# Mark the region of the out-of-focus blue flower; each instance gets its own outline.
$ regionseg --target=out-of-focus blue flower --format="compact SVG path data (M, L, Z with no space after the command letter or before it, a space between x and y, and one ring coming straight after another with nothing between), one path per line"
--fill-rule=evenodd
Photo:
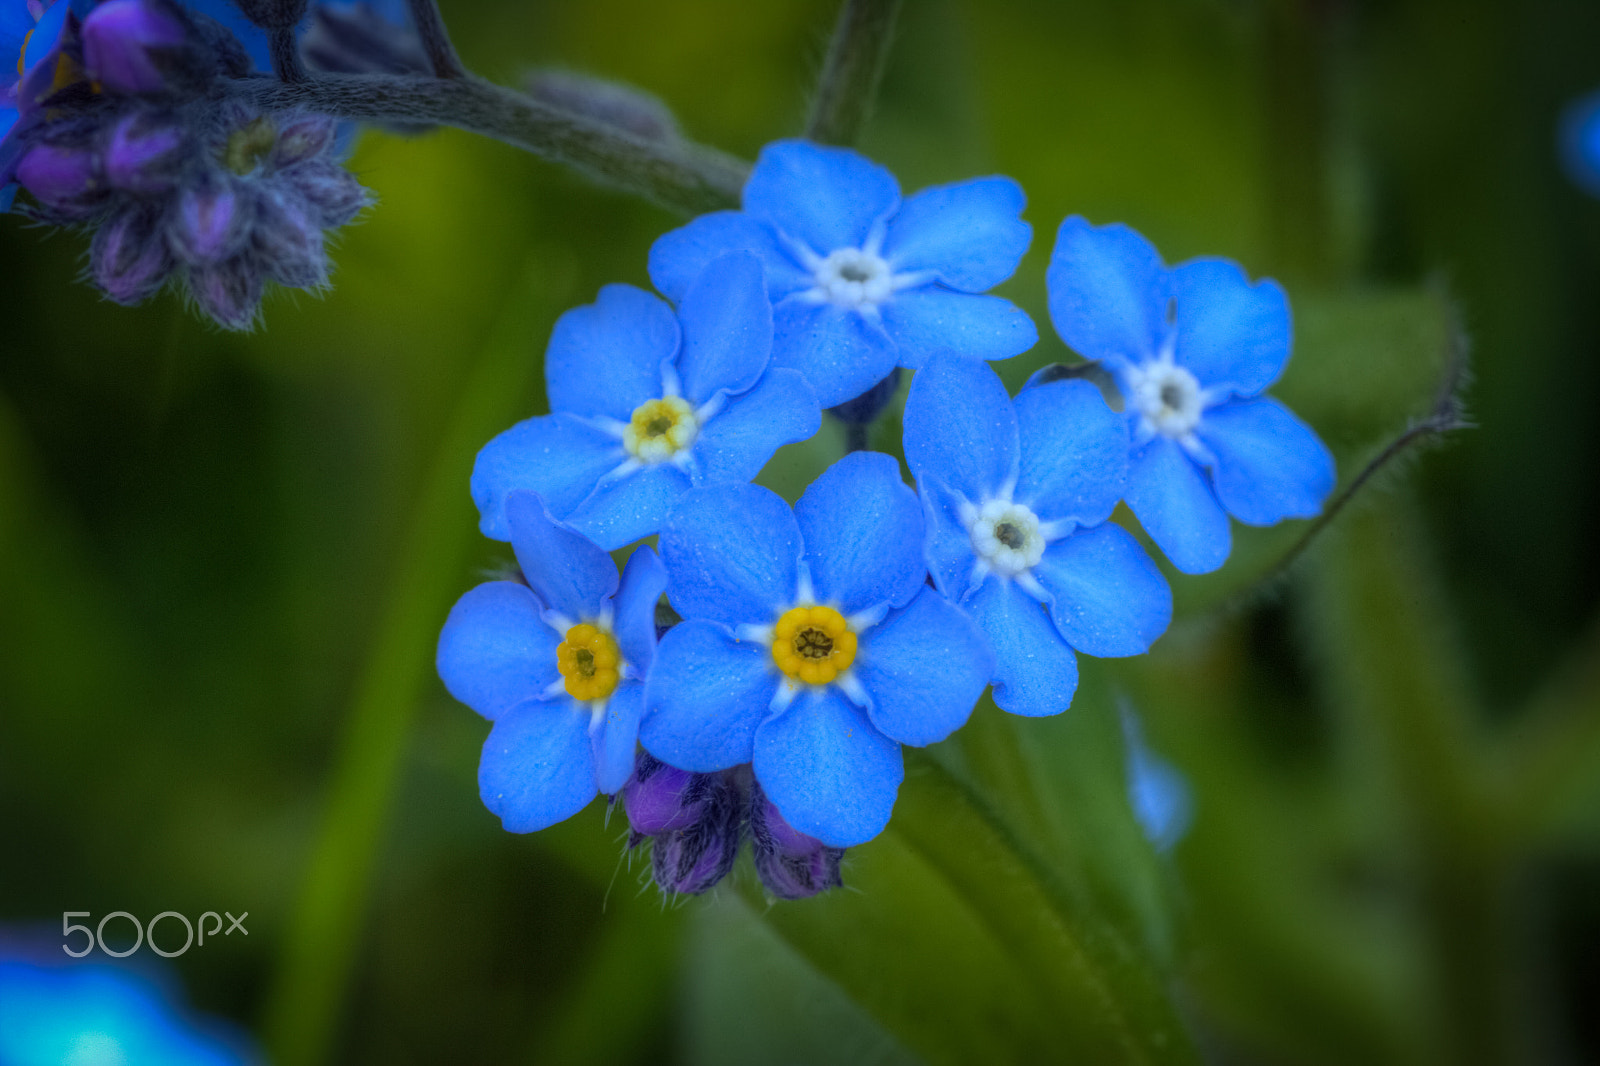
M925 585L922 510L889 456L861 451L839 461L813 483L793 509L767 489L743 483L704 487L686 493L661 531L671 601L684 620L664 636L647 687L647 714L640 738L651 754L685 771L712 772L751 762L755 778L791 827L832 847L848 847L874 837L887 824L903 772L899 744L924 745L939 741L965 722L991 671L992 659L981 635L966 617Z
M479 777L482 799L512 832L529 832L557 823L582 810L598 792L618 793L633 772L645 680L656 652L655 609L667 579L659 557L647 546L632 553L619 584L616 566L605 552L571 528L554 520L537 494L517 492L505 504L513 544L525 582L505 580L484 583L466 594L453 608L440 637L436 668L451 694L495 724L483 748Z
M1144 741L1137 717L1130 707L1124 706L1121 713L1126 751L1126 787L1130 805L1146 836L1158 851L1167 852L1185 835L1193 819L1193 798L1189 784L1177 768L1150 749Z
M236 1066L258 1060L241 1037L215 1021L192 1018L150 980L127 968L100 963L43 962L0 946L0 1062L8 1066L89 1066L158 1063L162 1066Z
M1560 123L1561 154L1564 167L1570 179L1581 188L1593 195L1600 196L1600 92L1593 92L1577 99L1566 107Z
M1147 554L1125 530L1107 521L1125 484L1129 433L1094 386L1082 381L1060 381L1026 390L1013 401L993 371L985 365L941 357L914 376L905 412L905 455L918 481L928 518L927 561L938 590L976 619L995 651L994 699L1005 711L1030 716L1054 715L1068 707L1078 682L1075 649L1098 657L1142 654L1168 626L1172 605L1169 587Z
M1036 327L1026 314L1006 300L982 294L1011 276L1031 241L1031 227L1019 218L1025 196L1014 180L996 176L926 189L903 201L894 175L852 150L781 140L764 148L743 191L743 210L711 213L661 237L650 250L650 274L658 289L675 300L683 297L708 262L732 249L750 250L762 258L775 314L774 365L802 371L824 407L833 407L868 390L897 366L919 368L933 352L950 352L976 361L1014 357L1037 343Z
M1277 400L1261 395L1280 375L1291 351L1291 326L1287 297L1270 278L1252 284L1235 262L1205 257L1167 268L1150 242L1123 224L1095 227L1075 215L1061 225L1047 276L1051 317L1063 340L1088 359L1101 361L1113 374L1125 400L1133 447L1126 500L1150 536L1181 572L1204 573L1222 566L1231 548L1230 514L1249 525L1271 525L1285 518L1315 516L1336 482L1332 455L1310 428Z
M38 103L75 74L70 62L62 68L60 46L67 29L72 6L69 0L0 0L0 211L8 210L16 191L14 180L16 166L25 148L21 134Z
M606 285L596 303L569 311L557 322L546 353L547 396L554 413L524 421L490 441L478 455L471 483L485 535L504 540L510 536L504 502L515 491L537 491L557 516L610 551L658 531L674 504L693 486L752 479L780 445L812 437L820 426L820 407L804 378L794 370L769 368L773 320L757 258L738 251L710 262L693 285L678 294L677 314L661 299L629 285Z

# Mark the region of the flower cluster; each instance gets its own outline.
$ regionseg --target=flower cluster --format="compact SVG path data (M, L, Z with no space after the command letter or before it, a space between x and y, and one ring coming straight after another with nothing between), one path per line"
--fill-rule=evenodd
M178 285L206 315L230 330L253 325L267 283L317 291L330 276L325 234L352 221L370 200L368 194L340 162L341 140L333 120L295 110L265 111L229 97L225 86L251 76L267 63L266 36L223 0L54 0L0 0L0 49L20 57L0 118L0 206L9 206L18 185L31 196L28 213L42 222L91 230L89 276L108 297L124 305L140 302L170 284Z
M1122 499L1180 571L1217 567L1228 552L1228 513L1256 525L1316 513L1333 482L1332 460L1314 434L1274 401L1259 396L1289 355L1288 307L1280 289L1217 259L1166 268L1145 240L1124 227L1063 223L1049 274L1051 316L1066 341L1107 368L1123 394L1119 414L1087 380L1036 380L1013 398L988 364L1030 348L1037 332L1024 312L984 291L1010 276L1030 241L1019 187L997 177L926 190L902 201L893 176L853 152L795 141L768 146L749 179L742 211L710 214L660 238L650 252L650 276L666 299L618 284L558 321L544 360L551 412L516 425L483 447L471 480L484 534L511 542L521 571L470 591L453 609L439 642L438 669L451 693L493 722L479 772L484 801L514 832L567 819L601 792L623 798L634 847L650 843L652 876L665 892L701 893L724 879L748 839L759 879L774 898L799 899L840 885L843 852L886 828L904 772L901 747L935 744L963 726L986 687L1003 710L1032 717L1063 712L1077 687L1077 655L1141 655L1168 627L1173 606L1167 581L1133 535L1109 519ZM825 405L859 421L880 410L902 367L915 370L904 413L904 454L915 488L890 455L851 451L820 475L793 505L751 481L779 446L813 436ZM633 549L620 582L606 554L655 535L660 546Z

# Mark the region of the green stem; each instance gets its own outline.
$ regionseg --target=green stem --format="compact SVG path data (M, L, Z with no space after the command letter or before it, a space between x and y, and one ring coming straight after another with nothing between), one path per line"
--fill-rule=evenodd
M474 77L444 78L380 75L323 75L294 85L267 79L248 79L232 83L230 92L267 110L299 108L334 117L369 122L452 126L505 142L548 160L566 165L596 181L690 215L737 206L748 171L747 163L719 151L678 138L651 139L588 116L577 114Z
M873 108L902 0L846 0L837 23L810 111L805 137L820 144L853 145Z
M273 1061L283 1066L306 1066L327 1060L364 925L367 893L410 740L418 705L431 681L434 643L451 601L456 597L476 537L466 485L474 454L491 434L514 419L538 363L527 357L526 338L539 333L540 289L532 269L512 290L501 319L463 389L415 509L395 570L391 593L357 689L333 777L325 817L307 864L303 887L268 1003L264 1030Z

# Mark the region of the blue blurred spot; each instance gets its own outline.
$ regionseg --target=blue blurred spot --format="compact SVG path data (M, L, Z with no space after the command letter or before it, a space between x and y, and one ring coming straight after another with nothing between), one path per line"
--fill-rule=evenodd
M1153 752L1145 745L1136 715L1126 704L1121 712L1127 748L1127 790L1130 804L1147 837L1158 851L1165 852L1178 842L1188 830L1193 818L1192 792L1184 776L1170 763Z
M1568 106L1562 116L1560 132L1562 161L1570 179L1581 188L1594 195L1600 196L1600 91L1579 98Z

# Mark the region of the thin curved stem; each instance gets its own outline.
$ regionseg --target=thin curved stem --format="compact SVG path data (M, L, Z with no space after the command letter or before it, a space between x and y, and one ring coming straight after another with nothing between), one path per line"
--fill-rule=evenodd
M621 128L541 102L468 74L458 79L384 75L322 75L305 82L290 84L259 78L234 82L233 93L267 109L300 108L335 117L362 121L446 125L489 136L574 169L595 180L690 215L736 206L750 167L745 162L717 150L680 139L646 139Z
M873 106L892 40L901 0L847 0L839 17L815 94L805 132L807 138L818 143L850 145L855 142Z
M435 0L407 0L411 16L434 74L440 79L453 79L466 77L468 72L457 54Z

